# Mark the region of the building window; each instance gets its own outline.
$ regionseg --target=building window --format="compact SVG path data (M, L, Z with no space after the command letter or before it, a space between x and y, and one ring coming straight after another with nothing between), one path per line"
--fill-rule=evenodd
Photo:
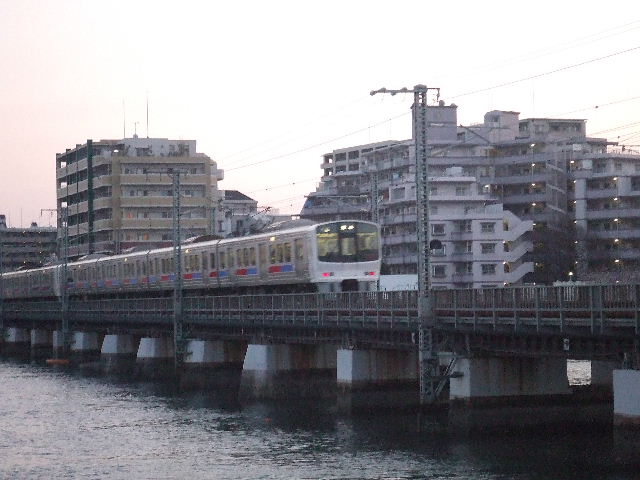
M495 274L496 268L495 264L481 264L482 272L483 275L491 275Z
M432 235L436 236L440 236L445 235L445 226L446 225L438 223L440 224L432 224L431 227L431 231Z
M457 186L456 189L456 196L463 196L468 195L468 188L465 186Z
M481 232L484 233L494 233L495 231L495 223L493 222L481 222Z
M482 243L481 246L481 253L486 254L490 254L495 253L495 243Z
M433 265L432 268L432 276L435 278L441 278L446 276L446 266L444 265Z

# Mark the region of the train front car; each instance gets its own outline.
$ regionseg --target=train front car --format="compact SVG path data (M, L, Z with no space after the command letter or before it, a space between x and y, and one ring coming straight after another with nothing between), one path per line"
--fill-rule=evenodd
M320 292L370 291L377 289L380 271L381 256L380 245L380 227L374 223L354 220L346 220L323 223L316 225L312 244L311 275Z

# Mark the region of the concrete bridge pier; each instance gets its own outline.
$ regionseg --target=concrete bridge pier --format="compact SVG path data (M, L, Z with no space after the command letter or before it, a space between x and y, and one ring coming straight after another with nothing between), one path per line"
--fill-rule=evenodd
M324 398L334 396L336 389L335 375L337 347L329 345L296 345L282 344L268 345L250 344L247 349L242 372L240 390L240 398L244 400L251 399Z
M419 387L417 354L413 351L338 349L337 354L338 409L345 411L354 411L372 409L414 407L419 404Z
M31 339L29 330L24 328L8 327L4 333L4 338L3 353L11 355L29 356Z
M31 358L47 358L50 356L52 347L52 332L44 329L32 329L30 332Z
M640 427L640 370L632 369L613 370L614 415L614 425L619 426L629 426Z
M610 361L598 361L594 360L590 362L591 366L591 385L597 387L611 391L613 386L613 371L620 367L620 362Z
M106 334L103 340L100 355L102 365L105 373L127 373L133 371L136 363L136 355L138 350L137 343L133 336L129 334Z
M99 360L100 348L102 340L97 332L79 331L73 331L70 344L71 356L73 361L82 362L87 362Z
M180 373L180 387L184 389L199 389L216 391L231 395L235 399L238 393L245 355L248 343L239 341L206 340L192 339L187 341L182 371Z
M450 378L450 399L453 403L460 402L467 404L477 404L516 403L520 400L535 396L549 396L566 395L571 393L568 382L566 360L562 358L528 358L504 357L466 358L458 358L454 371L454 378Z
M169 337L144 337L140 339L136 357L136 373L141 377L157 379L164 378L171 378L174 374L174 350L173 339Z

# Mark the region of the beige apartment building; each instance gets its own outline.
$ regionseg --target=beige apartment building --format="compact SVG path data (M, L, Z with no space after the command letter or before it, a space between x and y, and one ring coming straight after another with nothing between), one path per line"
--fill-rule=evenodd
M67 230L69 258L75 258L94 253L118 253L133 247L151 248L171 245L173 238L173 179L169 172L180 171L181 235L182 239L200 235L216 233L216 216L219 199L218 182L223 179L223 172L211 158L196 151L196 140L172 140L164 138L140 138L135 136L118 140L92 140L56 155L56 175L58 218L58 244L60 248ZM69 227L62 228L65 208Z

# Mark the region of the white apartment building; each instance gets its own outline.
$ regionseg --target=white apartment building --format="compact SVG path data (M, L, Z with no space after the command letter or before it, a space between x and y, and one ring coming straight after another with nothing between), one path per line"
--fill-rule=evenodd
M534 247L522 261L533 262L533 271L525 275L524 281L550 284L558 280L601 279L604 272L614 280L626 281L635 277L640 269L640 197L640 155L604 139L586 136L586 121L582 119L519 118L518 112L497 110L486 113L483 122L469 127L457 126L457 106L441 104L427 108L428 163L430 176L443 176L449 167L461 167L463 176L475 178L481 187L516 217L533 223L533 231L527 234ZM318 190L309 194L300 217L321 220L337 218L378 218L383 230L383 274L408 274L416 272L416 215L415 192L396 197L396 186L415 183L415 148L412 140L383 142L340 149L324 155L322 165L323 174Z
M430 177L430 238L440 240L442 248L431 251L431 280L433 288L471 288L494 287L521 283L525 275L533 271L533 262L523 260L533 247L528 234L533 228L533 222L521 220L483 192L475 177L462 176L462 168L453 166L442 176Z
M68 220L68 233L69 256L75 258L92 253L117 253L132 247L150 248L170 245L173 239L173 180L169 172L180 171L181 205L181 239L215 232L214 212L219 200L217 182L223 179L223 171L218 169L216 163L207 156L196 152L196 140L171 140L164 138L141 138L135 137L118 140L88 141L56 156L56 177L58 216L58 242L60 246L64 235L62 224L62 213L65 206Z

